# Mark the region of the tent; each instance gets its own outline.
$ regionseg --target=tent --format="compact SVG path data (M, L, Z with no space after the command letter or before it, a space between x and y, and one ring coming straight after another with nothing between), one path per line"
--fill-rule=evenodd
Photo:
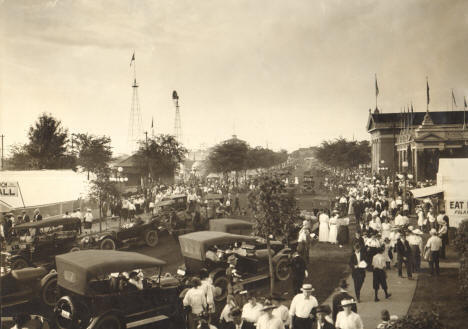
M0 211L9 211L20 208L29 208L62 203L82 199L87 197L89 189L89 183L86 173L80 173L69 170L33 170L29 171L0 171Z
M426 187L421 188L413 189L411 191L412 195L413 193L414 198L420 199L429 196L441 193L443 193L443 189L440 187L436 185L432 186Z

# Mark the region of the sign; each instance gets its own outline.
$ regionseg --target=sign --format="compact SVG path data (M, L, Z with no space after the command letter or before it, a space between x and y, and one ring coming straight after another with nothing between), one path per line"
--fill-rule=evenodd
M457 199L459 200L447 200L446 203L446 211L448 216L453 215L464 216L464 215L468 217L468 198L467 200L463 200Z
M0 197L18 197L18 183L16 182L0 182Z

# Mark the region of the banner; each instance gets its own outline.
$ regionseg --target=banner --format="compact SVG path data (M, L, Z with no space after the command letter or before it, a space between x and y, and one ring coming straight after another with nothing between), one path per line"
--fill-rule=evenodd
M19 196L19 192L18 183L16 182L0 182L0 197L17 197Z
M445 200L445 208L446 214L449 218L450 227L458 227L460 222L465 219L468 219L468 198L464 200L462 199L451 199Z

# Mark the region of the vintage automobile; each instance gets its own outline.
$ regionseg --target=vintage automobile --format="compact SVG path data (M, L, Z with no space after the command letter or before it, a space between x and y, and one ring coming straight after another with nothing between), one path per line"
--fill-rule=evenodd
M151 324L153 326L162 321L166 321L165 327L172 325L176 328L184 328L183 313L183 307L179 295L185 287L176 278L169 274L162 275L162 268L166 262L152 257L132 252L105 250L85 250L56 256L56 260L58 276L58 287L61 298L57 301L54 311L56 321L58 326L65 329L78 328L101 329L122 329ZM129 283L126 274L141 270L143 287L139 289Z
M166 197L163 198L162 201L172 201L173 203L172 208L177 211L186 210L187 208L187 195L183 194L176 194L178 195L173 195Z
M221 293L215 299L219 301L223 300L227 295L228 280L226 276L226 269L228 266L227 258L231 255L235 255L237 262L236 268L241 278L240 284L245 284L270 277L269 272L268 253L265 240L263 238L212 231L200 231L179 236L179 241L182 255L184 259L184 264L178 269L177 274L181 276L189 276L198 274L201 268L206 268L210 273L213 279L213 284L221 289ZM275 275L278 280L287 280L290 275L290 267L289 258L291 250L278 241L271 241L271 246L273 254L273 263Z
M12 270L28 267L33 267L41 265L49 268L53 268L54 259L55 255L68 252L72 249L81 231L81 222L79 218L55 218L53 219L47 219L40 221L20 224L13 227L11 237L6 246L6 250L10 255L10 265Z
M208 193L204 198L204 204L206 208L207 218L209 219L216 218L216 209L218 206L219 202L224 200L224 196L222 194Z
M221 218L219 219L211 219L209 222L209 230L212 231L224 232L233 234L246 235L251 235L253 226L251 222L245 220L229 218Z
M54 306L57 300L57 274L54 269L49 272L43 267L28 267L20 269L12 270L6 266L2 266L2 274L0 278L1 304L2 314L6 309L29 302L38 302L50 307Z
M127 248L133 245L137 245L143 243L151 247L155 247L159 241L159 232L162 228L158 219L154 218L146 220L142 220L141 218L136 218L133 222L124 224L117 228L108 230L102 232L90 234L82 237L75 245L72 251L75 251L83 249L96 249L113 250Z

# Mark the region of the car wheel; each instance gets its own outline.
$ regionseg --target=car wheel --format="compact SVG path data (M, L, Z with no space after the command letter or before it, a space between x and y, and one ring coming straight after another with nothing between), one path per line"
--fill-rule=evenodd
M122 329L126 326L125 325L119 317L113 314L107 314L109 315L105 315L97 321L96 325L91 328L93 329Z
M219 288L221 289L221 293L213 298L217 302L223 301L227 296L228 290L228 284L229 284L228 280L226 276L221 275L217 277L216 277L213 283L213 286L214 284L215 288Z
M70 250L70 252L73 252L80 251L80 248L76 246L74 248L73 246Z
M12 270L16 270L24 268L29 267L29 265L27 261L24 259L22 258L18 258L11 262L11 268Z
M278 280L283 281L287 280L290 276L291 269L290 266L288 259L285 257L281 258L280 258L276 264L275 269L275 273Z
M56 277L52 277L42 286L41 291L41 296L42 302L46 305L51 307L55 305L57 301L58 293L57 279Z
M158 244L159 240L158 233L156 230L150 230L145 233L145 241L146 245L150 247L154 247Z
M102 240L100 245L100 249L105 250L115 250L116 248L116 246L115 241L110 238L106 238Z
M58 300L54 309L55 316L58 327L62 329L70 329L76 326L76 310L71 298L66 295Z

